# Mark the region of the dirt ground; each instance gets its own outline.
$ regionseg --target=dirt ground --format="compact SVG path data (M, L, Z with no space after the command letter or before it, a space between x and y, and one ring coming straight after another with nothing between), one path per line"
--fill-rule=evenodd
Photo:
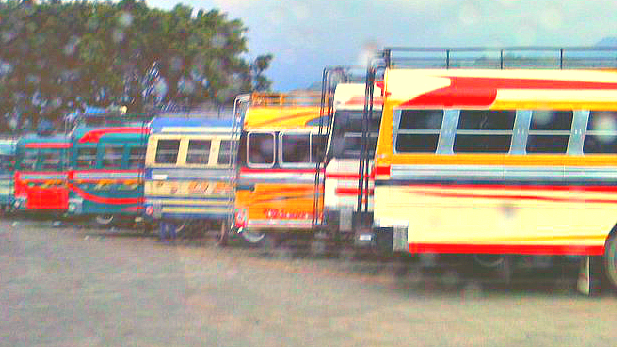
M568 280L564 286L549 278L543 285L525 282L514 286L484 285L477 281L465 282L454 279L438 281L414 271L397 276L396 264L310 258L266 257L259 250L234 247L219 249L212 242L168 244L137 235L64 225L53 227L51 223L1 219L0 224L0 346L404 346L607 346L617 340L617 297L611 294L590 298L576 294Z

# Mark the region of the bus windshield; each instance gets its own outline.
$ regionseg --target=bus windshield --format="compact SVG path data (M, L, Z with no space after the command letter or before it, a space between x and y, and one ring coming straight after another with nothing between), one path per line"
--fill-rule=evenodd
M361 152L362 120L363 110L355 111L336 111L334 118L334 122L332 132L332 136L329 154L330 158L343 159L359 159ZM378 135L379 125L381 117L381 111L374 111L369 128L369 145L368 152L371 157L374 155Z

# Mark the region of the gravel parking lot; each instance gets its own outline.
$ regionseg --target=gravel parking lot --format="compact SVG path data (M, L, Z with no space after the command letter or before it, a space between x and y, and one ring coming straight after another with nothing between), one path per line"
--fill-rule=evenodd
M335 259L263 257L259 250L234 247L219 250L211 241L169 244L135 234L63 225L54 227L50 222L1 219L0 224L0 297L2 320L0 324L0 346L399 346L593 346L608 345L617 340L617 298L611 294L590 298L578 295L565 280L566 285L525 283L512 286L490 285L481 290L476 282L466 285L434 280L414 271L396 276L396 265Z

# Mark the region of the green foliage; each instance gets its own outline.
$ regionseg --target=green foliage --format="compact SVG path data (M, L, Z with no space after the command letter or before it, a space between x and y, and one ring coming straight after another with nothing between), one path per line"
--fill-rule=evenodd
M67 112L83 105L106 106L113 104L127 105L130 111L143 111L161 104L173 103L191 107L204 102L227 103L236 95L254 90L267 90L271 83L262 75L272 60L272 55L261 56L251 63L244 58L247 52L246 28L240 20L230 18L216 10L194 12L191 7L180 4L168 11L148 7L144 0L124 0L116 3L84 1L63 2L57 1L29 2L10 0L0 2L0 126L6 131L6 121L16 113L32 119L33 126L40 117L57 119Z

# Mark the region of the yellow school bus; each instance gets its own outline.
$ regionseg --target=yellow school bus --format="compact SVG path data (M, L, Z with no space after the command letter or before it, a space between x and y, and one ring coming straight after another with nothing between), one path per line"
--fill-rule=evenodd
M374 229L377 237L390 238L393 250L414 254L431 253L444 254L570 256L604 256L604 268L614 286L617 282L617 70L606 69L526 68L481 69L477 68L412 68L389 64L384 71L385 98L375 158ZM503 259L496 257L489 264L497 264Z

